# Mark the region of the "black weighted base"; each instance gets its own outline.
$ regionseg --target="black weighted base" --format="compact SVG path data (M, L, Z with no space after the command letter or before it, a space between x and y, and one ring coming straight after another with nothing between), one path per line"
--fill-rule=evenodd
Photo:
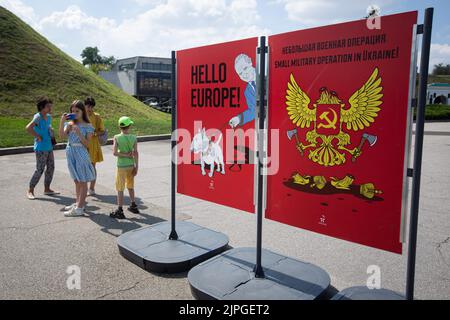
M331 300L405 300L405 297L396 292L390 290L384 289L370 289L366 287L352 287L343 290L334 296Z
M186 271L198 264L222 252L227 248L229 240L227 236L223 234L197 225L189 222L179 221L177 225L178 240L169 240L169 236L171 231L171 226L170 222L165 222L142 228L128 232L120 236L117 241L120 253L127 259L135 264L148 271L160 273L174 273Z
M189 272L188 277L192 293L197 299L206 300L216 299L222 300L316 300L325 294L330 285L330 277L324 270L319 267L277 254L267 250L262 250L262 264L265 274L265 278L261 279L255 277L253 270L255 265L256 253L256 248L240 248L230 250L195 267Z

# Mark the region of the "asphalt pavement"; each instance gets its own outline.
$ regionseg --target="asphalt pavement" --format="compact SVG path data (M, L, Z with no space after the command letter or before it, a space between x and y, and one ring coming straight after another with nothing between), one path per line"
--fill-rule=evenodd
M136 191L142 211L142 215L125 214L131 219L118 222L109 218L108 214L114 208L115 196L114 186L115 162L110 145L104 147L105 162L98 165L98 196L88 198L87 216L82 218L65 218L62 212L63 206L73 203L74 187L68 173L64 150L56 151L56 169L53 187L62 193L58 197L44 197L42 182L37 189L38 200L30 201L24 196L35 165L34 154L0 156L0 206L1 210L0 229L0 299L193 299L185 274L165 275L148 273L124 259L118 252L116 239L121 233L170 219L170 140L140 143L141 164L140 172L136 180ZM450 299L450 123L432 123L426 125L420 213L417 254L416 299ZM320 266L330 274L333 286L340 290L352 286L365 285L368 277L367 268L372 265L380 266L382 287L401 292L405 291L407 245L402 256L370 248L299 229L264 219L263 245L267 249ZM256 241L256 220L254 215L184 196L178 194L178 217L227 234L233 247L254 246ZM71 275L67 271L72 266L79 266L82 288L70 290L66 284Z

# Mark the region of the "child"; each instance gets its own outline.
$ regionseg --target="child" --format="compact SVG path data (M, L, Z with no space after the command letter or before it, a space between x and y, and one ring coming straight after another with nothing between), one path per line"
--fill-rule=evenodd
M52 102L49 98L44 96L39 98L37 102L37 107L38 113L35 114L32 121L26 126L26 131L35 138L34 141L34 149L36 157L36 169L33 176L30 181L27 195L28 199L33 200L35 199L34 190L45 170L45 179L44 184L45 188L44 193L46 195L54 195L59 194L50 188L53 177L55 167L53 150L52 137L51 117L50 114L52 110Z
M117 219L126 219L123 211L124 193L125 186L128 190L131 201L131 205L128 209L131 213L139 214L139 209L135 202L134 179L138 172L138 160L139 156L137 146L137 138L134 134L129 134L130 127L135 123L128 117L121 117L118 122L121 134L114 136L113 153L117 158L116 185L116 189L118 193L117 199L118 209L109 215L111 217Z
M88 150L89 142L94 132L94 128L90 124L86 109L82 101L76 100L71 104L70 113L75 114L75 118L69 122L67 122L69 115L64 113L60 120L59 133L61 138L68 138L68 143L66 149L67 162L70 174L75 183L76 191L76 203L66 208L64 215L68 217L76 217L84 215L84 208L86 203L87 189L87 183L91 181L95 180L95 171L90 159Z

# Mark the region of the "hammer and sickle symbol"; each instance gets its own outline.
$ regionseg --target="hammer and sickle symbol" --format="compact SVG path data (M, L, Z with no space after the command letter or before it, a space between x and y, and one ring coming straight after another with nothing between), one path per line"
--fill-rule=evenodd
M318 128L332 129L336 129L336 125L338 118L336 111L331 108L329 108L333 114L333 119L332 121L329 117L330 112L326 111L321 114L320 117L321 120L324 120L328 123L326 124L320 123L318 126Z

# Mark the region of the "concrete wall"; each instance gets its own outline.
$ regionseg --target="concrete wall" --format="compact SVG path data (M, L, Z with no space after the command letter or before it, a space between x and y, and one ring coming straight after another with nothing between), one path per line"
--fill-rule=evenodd
M130 95L136 96L136 72L132 70L127 71L110 71L106 72L102 71L99 74L102 78L120 88L125 92Z
M144 69L143 67L143 63L167 64L170 65L171 63L171 59L169 58L147 57L132 57L130 58L120 59L116 62L112 68L112 71L119 71L123 65L134 64L134 70L139 70Z

